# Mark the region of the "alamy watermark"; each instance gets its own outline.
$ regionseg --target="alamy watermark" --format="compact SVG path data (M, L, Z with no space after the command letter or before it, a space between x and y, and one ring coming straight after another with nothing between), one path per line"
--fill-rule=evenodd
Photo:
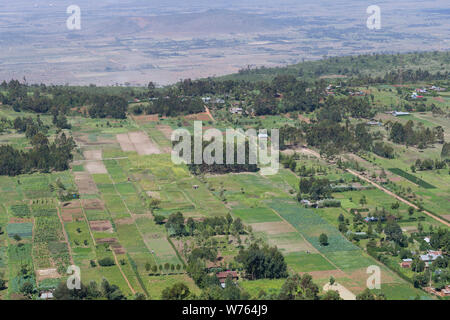
M70 5L67 9L67 14L71 15L67 18L66 24L68 30L81 30L81 10L79 6L77 5Z
M377 30L381 29L381 8L376 5L372 5L367 8L366 12L370 15L367 20L366 24L368 29L373 30Z
M235 164L246 165L259 165L262 175L272 175L277 173L279 169L279 129L270 129L270 138L268 130L262 129L257 132L256 129L249 129L245 132L241 129L236 129L230 128L225 130L225 148L226 156L224 158L224 138L223 132L214 128L203 131L202 121L194 121L194 132L193 136L187 129L181 128L174 130L171 137L173 144L173 148L171 154L172 161L176 164L183 164L231 165ZM192 149L192 142L195 144ZM208 143L206 146L204 142Z
M375 289L381 289L381 270L379 266L375 265L372 265L367 268L366 273L370 275L367 280L366 282L367 288L372 290Z
M67 280L67 287L70 291L75 289L80 290L81 288L81 271L79 267L75 265L68 266L67 273L70 275Z

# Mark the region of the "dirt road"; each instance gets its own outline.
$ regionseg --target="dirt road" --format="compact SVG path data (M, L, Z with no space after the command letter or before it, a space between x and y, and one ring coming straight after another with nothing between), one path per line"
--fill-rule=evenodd
M416 210L420 210L418 206L411 202L397 195L391 191L374 182L355 171L350 169L347 169L347 173L348 172L371 184L377 188L379 189L400 201L416 209ZM450 223L424 210L422 210L423 213L429 216L439 222L449 227L450 227Z

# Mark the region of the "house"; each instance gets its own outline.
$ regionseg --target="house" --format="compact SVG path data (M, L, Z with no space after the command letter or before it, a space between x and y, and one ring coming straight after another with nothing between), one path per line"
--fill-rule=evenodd
M44 291L46 292L41 292L39 297L41 298L39 299L47 300L55 298L53 296L53 292L51 291Z
M376 126L374 125L378 126L381 126L382 124L381 122L377 121L371 121L367 122L367 125Z
M303 199L299 202L304 205L309 206L311 205L311 202L310 201L306 199Z
M409 258L407 259L402 259L402 262L400 264L402 268L411 268L411 267L413 260Z
M429 244L430 244L430 238L429 237L425 237L424 240L426 242Z
M242 114L243 112L243 108L237 107L234 107L230 108L230 113L233 114Z
M440 251L431 251L431 250L426 253L428 254L420 255L420 259L425 262L429 264L430 263L436 260L437 258L442 257L442 252Z
M410 115L410 113L408 112L401 112L395 111L392 113L395 117L400 116Z
M202 101L205 103L209 103L211 99L211 97L202 97Z
M225 283L228 277L231 277L231 280L236 281L239 279L238 275L236 271L223 271L217 273L216 276L221 284L222 288L225 288Z

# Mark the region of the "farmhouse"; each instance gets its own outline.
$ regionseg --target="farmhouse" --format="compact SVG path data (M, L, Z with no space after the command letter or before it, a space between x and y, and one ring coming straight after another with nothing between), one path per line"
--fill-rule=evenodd
M239 107L234 107L230 108L230 113L233 114L241 114L243 113L243 109Z
M401 263L400 264L402 268L411 268L411 267L413 260L409 258L407 259L403 259Z
M392 114L397 117L397 116L401 116L410 115L410 113L408 112L402 112L394 111Z
M225 283L228 277L232 277L230 278L234 281L236 281L239 279L238 275L236 271L221 271L223 272L218 272L216 275L219 280L221 284L222 288L225 288Z
M442 252L440 251L428 251L427 254L421 255L420 254L420 259L425 262L429 264L430 263L436 260L437 258L442 257Z
M55 298L53 296L53 292L49 291L44 291L46 292L41 292L40 295L40 299L47 300Z

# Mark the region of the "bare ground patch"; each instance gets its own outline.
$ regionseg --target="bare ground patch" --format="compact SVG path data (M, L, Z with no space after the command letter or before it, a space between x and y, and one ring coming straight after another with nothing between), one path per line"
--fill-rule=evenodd
M105 243L117 243L117 238L99 238L101 239L96 239L96 243L100 244Z
M87 160L102 160L102 150L87 150L83 152L84 158Z
M46 269L36 270L36 272L37 280L40 281L47 279L53 279L60 278L60 276L56 268L48 268L50 269Z
M264 232L268 234L276 234L292 232L296 232L296 230L289 224L284 221L279 221L281 222L269 222L257 223L251 224L252 229L257 232Z
M349 290L340 284L336 283L335 282L332 286L328 283L324 285L323 290L326 291L332 290L334 291L338 291L339 294L342 299L347 300L356 300L356 295L354 294Z
M133 143L138 154L142 155L161 154L161 151L156 143L151 140L146 133L141 131L142 132L131 132L129 133L129 137L132 142Z
M117 140L119 143L122 150L122 151L127 152L134 152L136 151L133 143L131 142L129 137L127 133L123 133L125 134L117 134L116 136Z
M84 165L87 171L91 174L106 174L107 172L107 170L103 162L101 161L90 161L84 164Z
M126 252L125 248L121 245L119 244L112 244L111 247L115 254L125 254Z
M136 132L130 132L127 134L119 134L116 136L119 143L121 147L122 151L127 152L131 151L136 152L140 155L162 154L162 153L158 146L155 142L151 140L145 132L140 131Z
M81 194L94 194L98 192L97 186L93 180L91 175L87 172L74 172L75 182L77 186L80 193Z
M113 228L111 222L108 220L98 220L96 221L91 221L89 222L91 230L96 231L107 232L111 233L113 232Z
M162 132L165 137L169 140L171 140L171 137L173 130L170 126L166 125L157 125L156 128L157 129L161 132Z
M103 201L99 199L83 199L82 201L82 205L84 209L89 210L104 210L105 207Z

